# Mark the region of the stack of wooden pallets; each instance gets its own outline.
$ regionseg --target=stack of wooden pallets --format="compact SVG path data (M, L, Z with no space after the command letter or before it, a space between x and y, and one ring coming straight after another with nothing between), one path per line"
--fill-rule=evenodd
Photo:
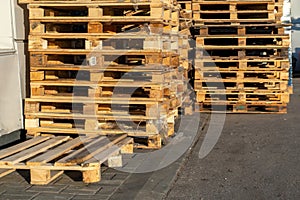
M185 45L184 37L179 37L179 6L174 0L144 0L140 1L94 0L54 1L32 0L28 3L30 28L29 37L30 67L30 98L26 99L25 106L25 126L30 135L51 134L119 134L126 133L142 143L139 147L152 148L161 148L161 141L174 133L174 125L178 112L178 108L181 106L185 89L184 76L185 71L180 66L184 59L179 56L179 49Z
M190 0L184 0L180 1L176 1L180 6L179 29L179 43L178 47L180 58L180 65L183 69L184 75L183 73L184 79L184 92L182 106L182 112L185 114L192 114L193 112L193 105L194 101L193 96L193 91L191 81L192 81L193 55L192 57L193 49L193 45L191 45L191 41L193 41L192 35L190 29L191 31L192 23L192 1Z
M255 112L277 112L282 113L286 112L286 107L289 100L288 84L289 74L289 67L288 50L290 43L289 35L284 33L285 25L281 23L283 0L262 0L258 1L248 0L239 1L233 0L224 1L212 0L193 0L193 6L192 4L196 44L195 67L195 80L194 87L197 94L197 102L199 103L200 111L220 111L250 113Z

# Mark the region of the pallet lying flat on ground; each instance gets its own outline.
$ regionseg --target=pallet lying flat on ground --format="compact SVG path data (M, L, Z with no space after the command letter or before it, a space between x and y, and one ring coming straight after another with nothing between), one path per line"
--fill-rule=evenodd
M108 165L112 167L122 167L122 160L121 153L133 153L133 139L127 138L125 134L120 136L108 137L96 135L86 136L80 136L73 139L68 136L38 136L16 145L0 150L0 169L2 169L1 177L15 170L22 169L29 170L30 174L31 184L46 185L62 174L65 170L69 170L82 172L83 180L86 183L91 183L100 181L101 177L101 164L107 161Z

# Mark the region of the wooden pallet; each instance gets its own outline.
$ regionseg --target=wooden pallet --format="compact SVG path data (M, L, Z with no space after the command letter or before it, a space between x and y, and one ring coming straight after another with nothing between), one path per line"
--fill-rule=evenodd
M220 25L208 25L197 27L195 27L195 35L206 36L216 36L220 35L233 36L243 36L248 35L246 36L256 35L254 36L263 35L284 35L285 33L285 28L286 26L280 23L268 24L259 23L257 24L250 24L232 25L228 25L224 24Z
M195 80L194 86L195 90L242 90L263 91L268 90L271 91L286 91L288 86L288 81L277 80L271 79L263 79L233 80L212 79L208 81L202 80Z
M205 16L205 19L194 19L194 22L195 26L215 25L221 24L221 25L225 24L230 25L240 25L258 23L264 23L268 24L272 23L276 23L280 22L279 20L275 20L273 16L273 13L263 13L261 14L257 14L256 17L250 18L252 19L243 19L243 17L241 17L238 19L232 19L225 16L221 16L217 15L213 16ZM251 16L253 15L249 14L247 15Z
M54 96L59 96L64 95L74 97L89 97L95 99L99 97L113 98L117 100L121 98L130 100L132 96L132 98L146 99L148 98L157 99L159 102L173 95L181 95L184 88L183 82L180 80L178 84L174 81L162 84L145 82L131 81L119 81L101 82L99 83L95 82L72 80L59 80L57 81L32 81L30 86L31 92L31 97Z
M137 121L142 120L155 120L159 118L164 117L171 113L171 111L176 110L180 105L175 98L171 100L167 100L163 102L154 101L142 102L130 102L113 100L112 99L110 103L106 102L98 103L86 102L76 103L72 102L66 103L51 102L51 98L48 99L49 102L41 101L35 101L31 98L32 99L26 99L25 106L25 114L28 118L30 116L34 117L36 116L41 118L46 117L53 117L69 119L80 119L89 118L91 119L96 118L100 120L117 120L115 119L124 120L133 120Z
M140 21L142 17L144 21L159 21L169 23L178 23L179 13L179 7L175 5L170 4L156 3L141 3L137 4L133 3L130 4L126 3L106 3L104 2L100 4L87 4L83 3L73 4L64 3L56 4L51 3L49 4L28 4L29 15L29 19L32 20L54 19L61 20L71 19L74 21L80 19L84 19L93 20L97 19L100 22L106 22L109 20L118 21L122 20L127 22Z
M129 50L127 49L136 50L153 50L151 49L166 51L172 51L176 52L179 46L178 42L178 38L175 34L174 36L166 35L152 35L136 33L137 34L117 34L119 35L111 34L112 35L106 34L79 34L73 33L69 34L55 33L42 33L44 34L29 35L29 50L33 50L42 49L46 50L57 49L62 49L69 50L73 49L80 50L78 49L86 50L90 49L91 50L95 49L102 50Z
M75 98L71 98L63 97L41 98L34 98L26 99L25 108L25 120L26 128L29 134L34 135L41 133L48 133L59 134L63 133L70 134L91 134L100 133L104 135L109 134L120 134L125 132L132 136L146 136L160 133L161 125L174 124L178 113L178 108L181 106L183 97L179 99L178 96L160 103L154 99L150 100L146 98L143 100L107 99ZM173 132L168 134L173 134Z
M220 44L219 45L215 45L218 39L212 40L214 39L206 39L206 42L212 45L201 45L197 46L197 50L199 50L200 48L200 51L197 51L197 53L201 53L201 52L201 48L202 49L209 51L213 51L222 50L222 51L227 50L237 50L242 51L240 50L257 51L266 51L271 49L274 50L280 51L281 49L285 50L289 48L289 39L286 40L286 41L275 44L270 44L264 45L255 43L247 45L242 43L246 40L244 40L228 39L228 43L224 42L227 40L220 40ZM270 43L273 41L265 39L267 40L264 40L264 43ZM255 40L258 42L261 40L257 39ZM240 44L237 42L242 41ZM252 41L248 41L249 43ZM224 44L226 45L221 45Z
M285 48L289 47L290 43L290 39L289 35L277 36L279 35L268 35L250 36L246 35L248 36L197 36L196 39L196 47L201 48L201 47L206 49L208 48L212 48L215 46L228 46L232 47L239 46L247 48L257 47L260 46L263 48L267 47L265 46L277 48L278 47L285 47Z
M179 28L179 24L171 23L164 23L158 20L154 21L154 20L149 21L142 19L137 20L128 22L121 20L107 21L98 22L100 21L80 18L76 20L52 20L48 19L40 20L30 20L30 34L55 33L88 33L92 34L97 33L112 34L131 33L129 32L144 33L167 34L173 34L178 32Z
M195 58L198 59L212 59L219 60L217 59L232 60L242 60L261 59L265 58L272 59L287 59L288 57L288 48L286 47L270 46L212 46L214 47L197 48Z
M12 171L19 169L30 170L30 178L31 184L45 185L56 179L58 177L65 171L69 170L82 172L83 182L90 183L99 182L101 178L101 164L107 161L109 166L114 167L122 167L122 158L120 153L133 153L133 142L132 138L126 138L126 135L109 138L109 137L93 135L94 136L82 136L72 139L68 136L60 136L54 137L38 136L34 138L0 151L0 168ZM2 173L0 176L6 175L8 173Z
M160 114L162 115L158 117L140 116L122 115L118 113L114 116L106 116L92 115L84 114L86 115L74 114L48 113L45 112L26 114L25 124L27 132L31 135L48 134L99 134L103 135L112 134L119 134L126 133L131 136L149 136L162 133L163 130L170 135L174 134L174 130L169 131L169 127L166 125L170 124L174 126L175 121L178 111L176 109L166 115Z
M195 62L195 66L197 72L197 70L204 71L236 71L240 70L255 71L288 71L290 67L290 64L288 59L279 60L273 59L274 60L269 59L265 59L261 58L263 59L249 60L223 60L219 59L219 60L200 59L196 59Z
M113 68L100 69L94 68L77 68L77 70L73 69L71 72L68 68L55 67L57 68L46 67L37 69L36 67L31 68L30 77L30 81L55 81L64 80L64 81L77 79L78 81L82 80L87 81L102 83L117 81L121 84L121 82L142 82L144 86L145 83L158 84L162 84L162 85L166 82L172 82L173 77L180 79L181 72L178 72L178 70L170 68L166 68L161 70L155 70L151 71L151 69L147 70L143 70L140 68L117 68L119 67Z
M155 64L167 66L172 67L177 67L179 64L179 55L169 52L164 52L160 50L154 51L156 50L126 50L128 51L122 50L77 50L67 51L61 50L36 51L32 50L29 57L31 67L36 66L65 65L66 66L74 65L83 66L90 66L96 68L105 68L111 65L121 64L130 65L134 65Z
M222 1L224 2L216 1L212 1L208 2L194 2L192 7L195 20L196 19L200 19L201 17L212 16L217 12L218 14L222 15L222 17L230 19L237 19L241 17L244 18L250 19L254 16L258 14L267 14L264 18L277 18L282 16L283 9L283 5L278 3L272 2L266 2L236 1Z
M198 24L202 22L205 24L206 23L212 23L231 22L247 22L258 19L270 21L276 21L274 11L262 10L256 10L236 11L220 11L216 10L218 11L194 11L193 14L193 19L196 20Z
M221 72L213 71L204 71L196 70L195 73L195 79L198 80L203 80L209 82L210 82L210 80L220 79L224 80L225 83L228 79L228 81L247 82L248 80L253 81L255 78L259 81L266 80L264 81L273 80L281 80L285 81L289 80L289 72L287 71L219 71Z
M226 102L230 104L235 103L251 103L255 102L257 104L263 104L266 102L271 103L269 102L276 103L289 103L289 94L288 92L282 93L258 93L249 91L249 93L245 93L245 92L241 90L242 91L237 91L234 93L231 91L230 93L226 91L222 92L223 91L197 91L197 102L210 103L212 104L217 103L226 103Z
M138 6L137 4L127 5L122 6L122 2L120 5L116 4L107 4L96 5L75 4L70 7L70 4L50 4L34 5L30 4L29 9L30 33L42 33L46 31L63 31L68 29L63 25L68 24L69 30L74 28L74 23L76 28L81 27L81 29L89 33L118 33L126 31L142 31L162 33L170 33L173 31L178 31L179 23L179 6L174 6L168 7L161 4L151 4Z
M283 3L280 3L273 1L266 2L266 1L257 2L245 1L195 1L194 0L192 8L193 12L193 17L195 21L196 26L215 24L248 24L252 22L259 23L263 22L265 23L276 22L280 22L280 19L283 14Z
M287 104L268 104L256 105L255 102L252 104L235 104L231 105L223 104L218 105L216 104L213 105L200 103L197 111L203 112L206 113L235 113L256 114L266 114L270 113L275 114L286 114L287 112Z

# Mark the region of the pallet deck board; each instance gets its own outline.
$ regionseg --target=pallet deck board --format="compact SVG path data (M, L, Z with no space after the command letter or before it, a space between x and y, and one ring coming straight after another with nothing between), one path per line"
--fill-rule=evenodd
M62 145L48 151L43 154L28 161L27 162L26 164L29 165L41 165L51 161L56 158L64 154L74 148L82 144L86 141L92 139L89 137L85 136L81 136L67 142Z
M0 150L0 159L4 158L8 156L10 156L23 150L28 148L45 141L51 138L49 137L42 137L38 136L30 140L28 140L24 142L13 146L5 149Z
M50 148L55 146L69 139L69 136L58 136L54 138L52 138L50 139L33 147L29 149L24 150L21 152L17 154L9 156L10 157L3 158L0 160L0 164L12 165L16 163L18 163L36 155L45 151Z
M88 145L86 145L85 149L79 150L81 151L76 151L72 153L68 156L63 158L63 159L58 160L55 164L56 166L65 165L72 165L75 163L80 163L84 162L88 160L94 156L98 153L110 147L124 139L126 137L127 137L124 133L124 135L119 136L115 139L112 141L105 141L102 139L96 140L92 142Z

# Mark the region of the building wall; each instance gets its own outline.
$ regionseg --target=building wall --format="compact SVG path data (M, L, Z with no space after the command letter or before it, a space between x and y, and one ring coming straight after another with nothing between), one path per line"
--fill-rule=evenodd
M22 109L21 93L20 82L20 76L18 56L14 51L10 53L7 51L0 54L0 94L1 92L0 101L0 136L4 135L23 128Z
M298 61L297 62L296 71L300 71L300 8L300 0L293 0L291 1L292 5L291 7L292 23L293 23L292 30L292 50L294 57L296 57Z
M25 78L25 67L24 44L25 35L23 26L24 20L22 9L18 7L17 0L6 0L1 2L0 13L0 17L6 20L1 20L0 39L0 110L0 136L7 135L10 133L23 129L22 95L24 98L25 92L24 88ZM2 145L2 136L0 139Z

